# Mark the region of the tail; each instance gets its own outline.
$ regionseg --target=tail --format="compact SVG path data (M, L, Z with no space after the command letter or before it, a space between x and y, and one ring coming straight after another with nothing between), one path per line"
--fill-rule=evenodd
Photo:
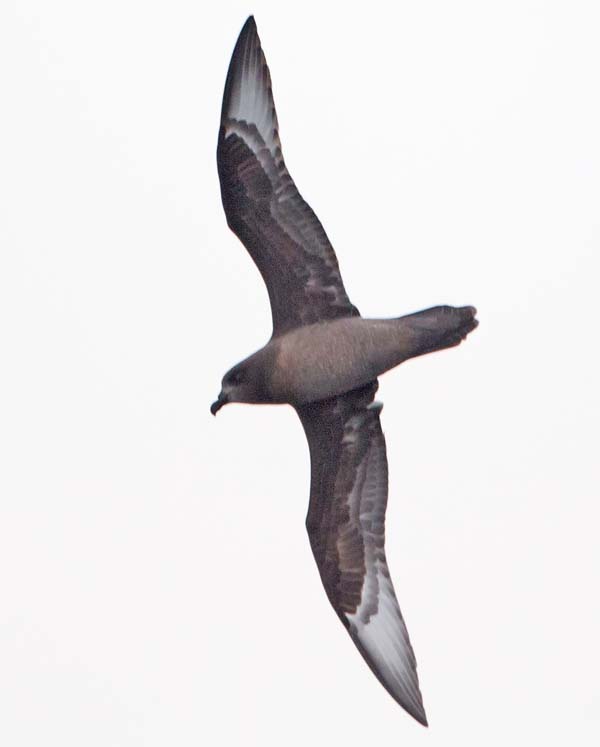
M471 306L460 307L438 306L402 317L398 321L402 322L403 330L403 336L408 343L408 354L405 358L412 358L432 352L456 346L473 330L478 326L478 321L475 317L477 310Z

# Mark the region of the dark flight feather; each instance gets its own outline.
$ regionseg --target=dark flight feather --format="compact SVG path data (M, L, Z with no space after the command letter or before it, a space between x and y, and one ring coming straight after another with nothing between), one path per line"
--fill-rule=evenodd
M311 486L307 525L311 547L329 600L364 659L391 696L420 723L427 724L418 682L415 659L390 577L384 550L384 524L388 490L386 446L379 419L381 405L373 400L378 384L374 381L364 387L330 399L313 402L296 408L308 440L311 459ZM335 253L316 215L302 198L284 164L269 72L252 16L244 26L235 47L226 80L217 153L222 199L228 224L245 245L266 283L271 304L274 338L303 325L360 315L345 292Z
M390 576L384 549L384 524L388 493L388 472L385 442L379 419L381 404L373 401L378 384L374 382L365 387L334 398L309 404L297 409L308 440L311 460L311 487L309 508L306 522L312 550L329 600L357 647L376 676L395 700L422 724L427 725L416 670L416 662Z
M228 224L246 247L261 273L268 290L272 313L274 337L299 326L346 316L358 315L358 311L350 302L344 288L334 250L319 220L297 190L283 160L269 72L257 32L254 18L250 17L241 32L232 56L225 87L217 152L217 160L223 204Z

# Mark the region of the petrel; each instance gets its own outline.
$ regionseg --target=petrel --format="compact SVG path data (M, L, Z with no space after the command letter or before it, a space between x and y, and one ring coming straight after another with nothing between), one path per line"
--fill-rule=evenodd
M288 403L297 411L308 441L311 464L311 487L306 525L313 554L329 601L367 664L391 696L420 723L427 726L416 670L416 662L391 579L384 548L384 522L388 491L388 468L385 442L380 423L382 405L374 399L378 376L410 358L458 345L477 325L474 307L438 306L394 319L364 319L349 299L344 288L335 252L318 218L300 194L284 163L269 71L252 16L239 34L226 78L218 141L217 160L223 205L228 225L247 248L266 284L271 305L273 332L267 345L226 372L217 401L210 407L213 415L227 403Z

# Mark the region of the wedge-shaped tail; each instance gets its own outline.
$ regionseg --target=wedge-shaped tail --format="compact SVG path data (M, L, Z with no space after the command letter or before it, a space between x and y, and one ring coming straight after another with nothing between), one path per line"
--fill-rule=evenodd
M401 325L407 348L407 359L459 345L478 325L478 321L475 317L477 311L473 306L455 307L445 305L433 307L401 317L397 320Z

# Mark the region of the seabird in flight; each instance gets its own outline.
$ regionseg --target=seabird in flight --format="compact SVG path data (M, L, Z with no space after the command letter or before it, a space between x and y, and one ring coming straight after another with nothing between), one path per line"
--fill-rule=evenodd
M249 17L241 32L232 55L224 90L217 155L222 201L229 226L245 245L267 285L272 314L273 334L267 345L225 373L218 399L210 408L213 415L228 402L290 404L296 409L307 436L311 462L310 498L306 524L314 557L329 601L368 665L391 696L422 725L428 725L418 684L415 659L387 565L384 546L384 522L388 491L388 472L385 442L380 423L381 403L374 401L378 376L410 358L458 345L477 325L474 307L439 306L395 319L363 319L346 294L336 256L320 221L299 193L284 163L269 73L253 17Z

